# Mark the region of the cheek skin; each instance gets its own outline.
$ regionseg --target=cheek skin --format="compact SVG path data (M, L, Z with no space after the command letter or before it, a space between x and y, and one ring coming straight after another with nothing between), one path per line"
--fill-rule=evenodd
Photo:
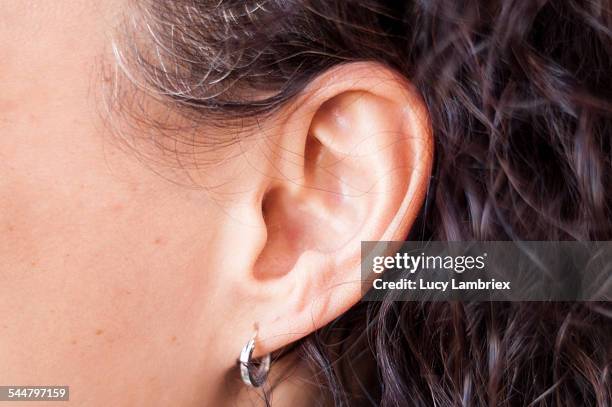
M227 365L219 362L219 355L231 359L235 355L222 347L228 342L218 336L231 313L231 300L220 274L211 271L227 269L228 253L223 252L219 231L227 224L227 214L218 202L207 198L207 193L168 182L141 165L132 157L111 149L103 143L105 135L95 133L101 126L96 115L76 97L54 101L56 108L47 113L37 112L38 121L21 120L30 113L16 108L0 130L0 206L0 348L0 384L69 385L74 405L107 406L203 405L206 390L223 387L222 383L207 382L209 386L202 386L203 379L222 376ZM43 106L51 105L48 100L38 100ZM222 316L218 309L229 310Z
M166 386L173 386L172 367L179 363L186 370L198 370L198 356L204 355L193 341L193 328L202 315L208 314L205 299L202 295L214 281L199 271L203 267L188 255L198 250L206 257L205 238L191 243L172 238L170 220L177 219L170 203L167 209L149 196L152 208L142 204L143 195L130 195L130 191L114 190L111 184L91 190L76 188L68 195L84 198L68 200L62 192L47 187L43 191L28 189L22 184L21 190L4 191L2 202L2 223L4 232L0 241L0 307L3 311L0 340L0 361L4 367L0 373L0 382L12 384L34 383L43 384L62 383L71 385L72 398L90 406L85 388L95 394L97 384L115 386L118 398L113 405L125 405L134 388L149 389L152 383L163 381ZM103 190L111 197L108 204L84 199ZM209 225L193 222L193 235L206 230ZM143 222L142 211L151 213L149 220ZM185 359L184 354L197 355L193 360ZM118 390L123 383L131 388ZM176 253L186 253L183 259ZM183 208L192 212L196 208Z
M221 208L202 199L201 194L167 182L120 153L110 150L100 129L105 128L91 98L91 73L97 57L92 51L102 49L107 38L91 32L103 18L87 8L79 7L78 19L70 13L35 14L46 7L35 7L23 13L23 21L0 26L0 40L15 36L29 39L2 48L0 111L0 347L0 385L70 385L71 405L85 406L190 405L201 401L201 378L208 372L222 377L209 357L221 353L213 334L220 322L211 317L211 299L203 294L217 291L220 280L206 270L219 268L223 253L210 251L210 243L223 219ZM37 32L16 32L18 27L37 27ZM222 300L215 299L216 308L225 305ZM181 399L167 400L169 393ZM71 9L69 2L58 2ZM61 17L71 20L63 25Z

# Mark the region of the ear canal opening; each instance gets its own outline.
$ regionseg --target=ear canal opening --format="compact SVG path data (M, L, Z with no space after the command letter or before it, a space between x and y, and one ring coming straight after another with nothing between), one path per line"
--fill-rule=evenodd
M255 264L254 271L256 278L263 279L278 278L288 273L293 267L297 261L299 255L298 232L296 229L298 225L291 221L291 215L288 210L287 205L291 206L287 193L280 188L276 188L267 192L262 201L262 214L267 231L266 242Z

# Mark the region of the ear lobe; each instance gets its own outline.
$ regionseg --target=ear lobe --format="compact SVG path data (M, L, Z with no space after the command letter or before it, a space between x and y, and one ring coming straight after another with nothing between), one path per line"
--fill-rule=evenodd
M275 350L317 329L340 315L360 299L360 242L366 240L403 240L421 207L431 170L432 158L432 136L423 102L413 88L387 68L371 63L342 66L315 81L315 89L306 92L297 108L289 109L282 126L278 126L274 168L292 175L285 178L274 177L263 199L262 214L267 230L266 242L254 266L253 281L269 294L264 313L260 318L262 344L255 353L261 354ZM307 106L316 106L313 114Z

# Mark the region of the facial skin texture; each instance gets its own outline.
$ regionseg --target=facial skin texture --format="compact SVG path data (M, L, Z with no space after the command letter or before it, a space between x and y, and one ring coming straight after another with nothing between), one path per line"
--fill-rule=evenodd
M422 204L432 159L431 134L422 102L410 85L383 67L371 64L350 64L316 79L300 98L253 131L246 131L241 142L206 153L208 165L190 174L202 187L193 189L165 179L113 143L98 103L102 81L97 74L100 61L109 59L110 40L125 5L120 2L68 1L0 1L0 85L0 356L0 385L70 385L71 406L144 406L239 405L259 398L244 389L234 368L239 351L252 334L254 322L261 326L257 356L279 349L330 321L359 300L359 241L404 237ZM275 393L275 405L309 405L309 399L294 388L301 381L299 371ZM222 129L202 129L202 136L224 137ZM277 375L284 366L272 366Z

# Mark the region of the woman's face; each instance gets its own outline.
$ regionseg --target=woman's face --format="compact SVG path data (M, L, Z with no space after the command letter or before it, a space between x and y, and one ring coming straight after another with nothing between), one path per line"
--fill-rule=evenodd
M220 337L219 325L232 323L232 308L222 295L218 270L231 268L220 245L224 234L241 229L239 216L231 227L223 204L207 195L165 180L111 144L102 115L96 70L107 49L121 4L85 0L79 1L9 1L0 3L0 84L0 273L0 385L71 385L71 399L81 405L137 405L165 393L146 393L156 388L170 389L188 400L197 400L200 377L215 372L220 351L215 344L233 339ZM231 167L219 165L218 170L231 175ZM227 311L218 314L209 310L213 307ZM214 177L217 170L209 169L208 176ZM182 399L164 405L180 405Z
M342 67L317 81L321 91L308 93L271 128L265 120L249 140L195 152L201 165L186 170L158 163L171 163L178 150L158 149L157 164L151 165L112 129L129 127L146 148L150 133L146 126L125 126L106 111L105 94L116 82L101 74L113 58L112 40L127 11L122 1L50 1L0 2L0 230L0 385L69 385L71 402L80 406L218 405L234 393L238 377L231 368L257 322L263 339L256 353L268 353L301 338L341 314L359 299L359 241L403 237L420 208L431 164L431 141L422 103L411 87L380 66L368 64ZM234 133L216 128L198 134L218 140Z

